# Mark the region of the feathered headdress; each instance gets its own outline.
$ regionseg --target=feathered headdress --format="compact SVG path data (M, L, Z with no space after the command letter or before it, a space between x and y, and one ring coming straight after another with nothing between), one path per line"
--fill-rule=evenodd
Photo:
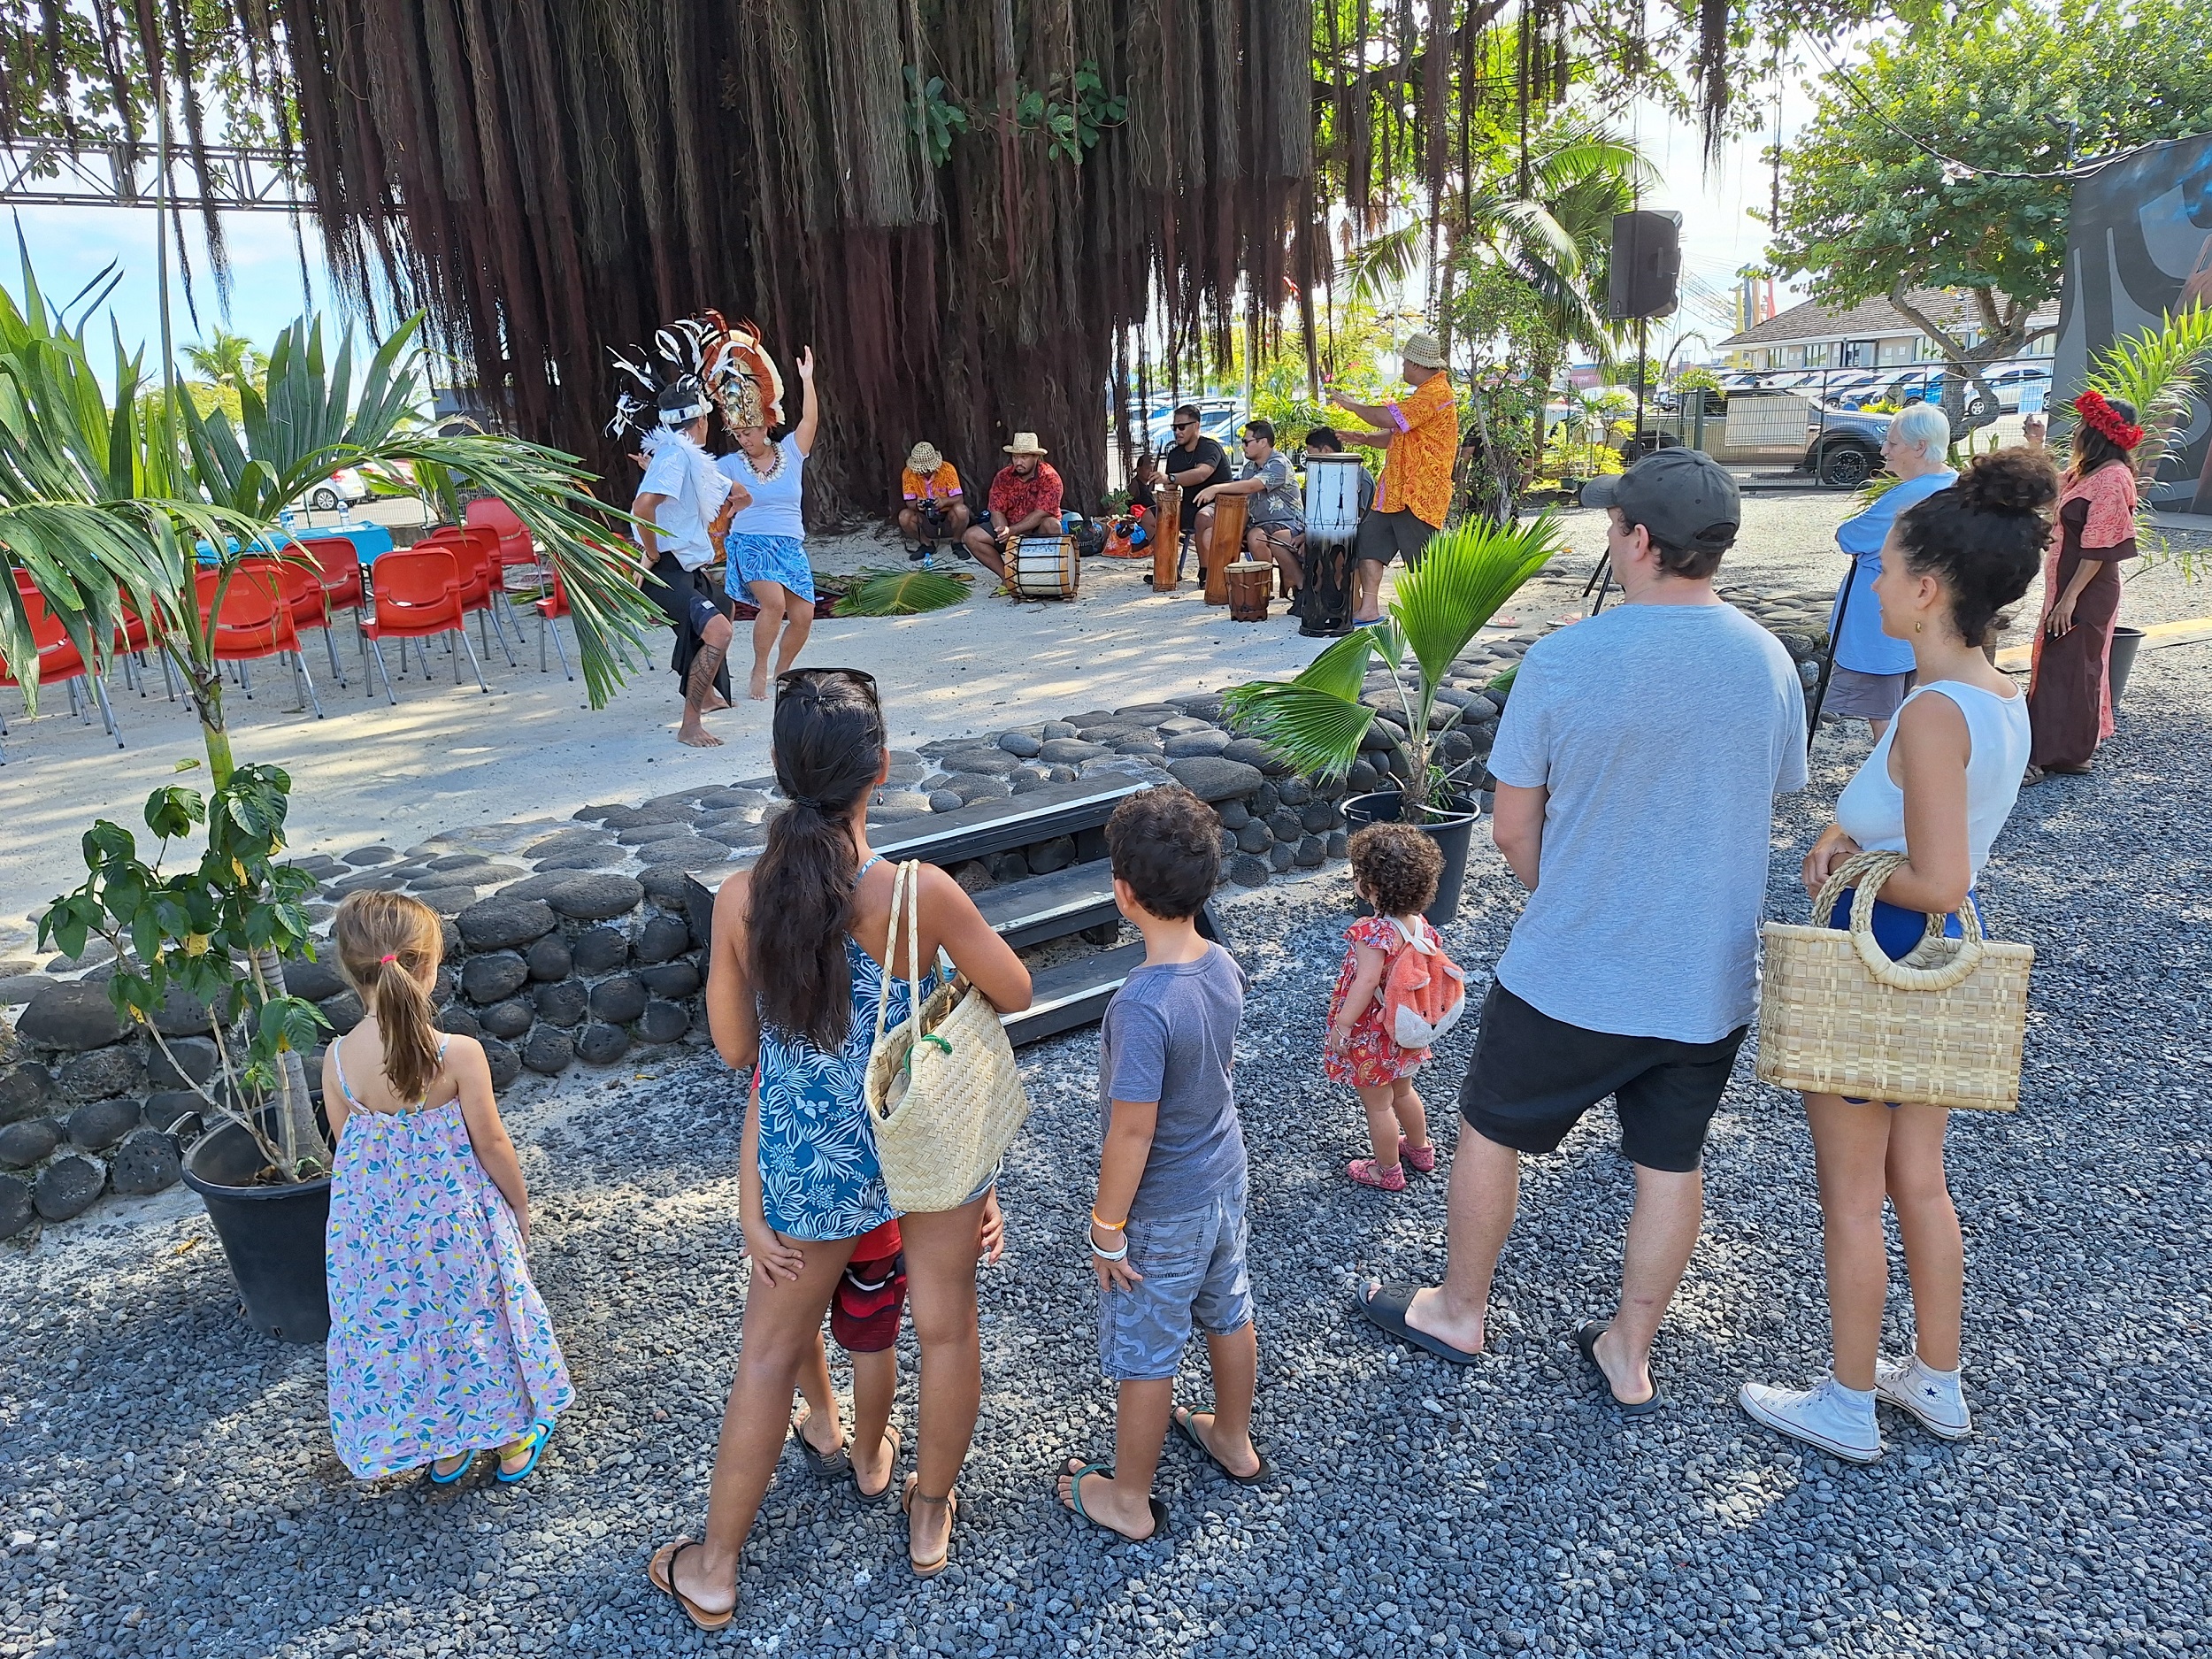
M618 439L632 432L641 438L657 425L657 405L660 394L681 376L694 376L705 388L733 429L754 425L772 426L782 423L780 373L763 345L758 326L749 321L732 328L717 311L706 310L657 331L652 348L633 347L628 356L610 350L622 381L607 434Z

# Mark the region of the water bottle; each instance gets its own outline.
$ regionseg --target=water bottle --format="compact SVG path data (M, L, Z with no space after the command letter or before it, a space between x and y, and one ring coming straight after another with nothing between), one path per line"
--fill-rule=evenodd
M294 511L288 506L280 511L280 524L285 538L288 541L295 539L296 520Z
M350 526L352 523L351 503L349 499L341 493L338 512L340 526L344 527Z

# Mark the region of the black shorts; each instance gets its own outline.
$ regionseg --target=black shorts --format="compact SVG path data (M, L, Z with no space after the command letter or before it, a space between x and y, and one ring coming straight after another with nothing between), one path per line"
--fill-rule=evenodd
M1494 980L1483 1003L1475 1051L1461 1089L1461 1110L1468 1124L1488 1140L1525 1153L1555 1151L1586 1111L1609 1094L1616 1098L1624 1155L1638 1165L1663 1171L1686 1172L1699 1169L1705 1138L1748 1026L1740 1027L1717 1041L1701 1043L1593 1032L1549 1018Z
M1370 511L1360 520L1355 541L1356 559L1386 565L1402 554L1409 569L1417 565L1425 547L1437 530L1408 508L1388 512Z

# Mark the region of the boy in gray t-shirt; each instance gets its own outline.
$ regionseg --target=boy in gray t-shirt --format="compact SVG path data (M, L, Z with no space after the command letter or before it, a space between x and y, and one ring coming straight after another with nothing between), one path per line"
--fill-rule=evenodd
M1099 1339L1102 1370L1119 1386L1114 1455L1110 1463L1068 1459L1058 1479L1062 1501L1085 1519L1130 1540L1149 1538L1165 1521L1151 1486L1168 1429L1172 1426L1234 1479L1250 1484L1270 1475L1249 1435L1256 1373L1256 1340L1247 1258L1247 1159L1233 1090L1233 1050L1245 984L1233 958L1197 933L1196 918L1216 884L1220 857L1217 817L1188 790L1169 786L1132 795L1118 807L1106 829L1118 909L1145 938L1146 956L1110 1003L1102 1025L1100 1075L1102 1160L1088 1236L1100 1288ZM1216 1386L1213 1409L1195 1411L1173 1405L1173 1379L1194 1325L1204 1330Z

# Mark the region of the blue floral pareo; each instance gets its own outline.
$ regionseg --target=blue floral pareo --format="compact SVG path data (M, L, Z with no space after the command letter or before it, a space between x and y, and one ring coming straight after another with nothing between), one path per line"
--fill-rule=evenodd
M850 971L852 1018L844 1043L836 1052L821 1051L803 1038L762 1025L759 1057L760 1118L758 1152L766 1220L777 1232L796 1239L825 1240L858 1237L895 1217L880 1171L863 1086L874 1033L879 993L886 971L848 936L844 942ZM890 979L891 1020L903 1018L910 995L906 980ZM924 999L937 987L933 970L920 981Z
M725 586L733 597L751 602L750 584L764 580L779 583L797 597L812 603L816 596L812 573L800 538L782 535L749 534L733 532L726 537L727 571Z

